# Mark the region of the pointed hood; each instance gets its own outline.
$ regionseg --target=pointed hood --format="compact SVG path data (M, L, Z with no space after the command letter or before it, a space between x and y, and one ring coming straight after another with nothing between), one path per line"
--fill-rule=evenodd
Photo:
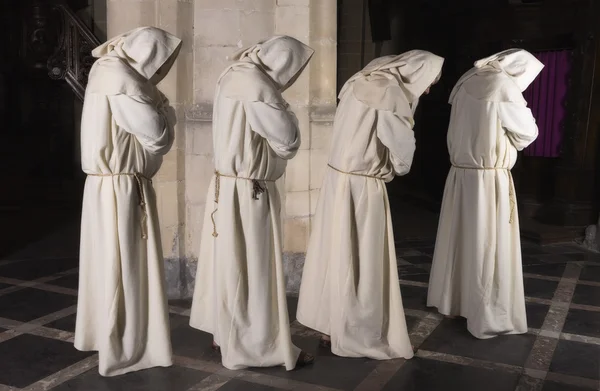
M167 32L158 28L152 27L141 27L115 37L101 45L92 51L93 56L99 58L117 58L124 62L128 65L144 78L156 85L166 76L173 64L177 56L181 46L181 40Z
M309 62L314 52L314 50L296 39L288 36L275 36L242 50L234 54L230 59L237 62L225 70L221 76L225 75L230 69L247 65L254 65L264 73L274 82L278 89L282 92L291 86L300 75Z
M384 99L385 89L380 86L395 84L402 88L409 103L417 102L420 96L433 84L440 78L444 59L430 52L421 50L413 50L402 54L381 57L372 61L362 70L353 76L346 82L339 95L340 100L351 85L354 84L354 92L358 99L366 102L372 107L378 106L375 101Z
M459 80L453 89L450 96L449 103L452 103L453 99L460 88L465 82L474 76L484 76L492 74L504 73L511 80L515 83L522 93L532 83L542 70L544 66L535 56L523 49L510 49L501 52L475 62L474 67L463 75Z

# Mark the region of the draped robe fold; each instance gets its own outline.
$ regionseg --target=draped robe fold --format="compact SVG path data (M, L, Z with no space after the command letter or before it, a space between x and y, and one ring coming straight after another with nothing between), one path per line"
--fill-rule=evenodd
M335 118L329 166L322 186L303 272L297 315L298 322L331 337L332 353L346 357L367 357L375 359L411 358L413 353L408 334L401 296L389 203L385 183L391 181L395 175L403 175L409 172L415 149L412 109L399 86L387 82L382 87L389 97L395 97L395 107L386 110L370 107L356 98L351 84L340 102Z
M518 334L527 332L527 326L522 269L519 223L514 186L510 171L517 159L517 152L535 141L538 131L532 113L527 107L516 84L503 73L486 77L490 80L484 83L479 76L475 76L458 89L453 101L447 140L452 165L446 182L429 284L428 305L437 307L440 313L447 315L459 315L466 318L468 330L477 338L483 339L502 334ZM469 90L475 91L475 97Z
M213 138L216 175L210 183L204 220L190 325L213 335L215 341L220 347L223 366L233 370L254 367L284 366L288 370L294 370L300 351L291 341L283 268L282 249L281 202L275 181L284 174L287 163L296 153L300 145L300 136L297 119L269 77L255 66L243 65L226 73L218 83L213 112ZM256 191L259 185L265 192Z
M108 54L98 60L92 68L85 96L81 128L82 169L88 176L85 184L81 228L79 287L74 347L81 351L99 351L99 373L104 376L115 376L138 370L159 366L166 367L172 364L168 309L165 286L163 258L155 193L151 181L158 171L173 142L173 125L172 112L165 97L148 79L169 59L173 60L181 41L165 32L154 28L140 28L120 36L96 49L98 53L108 48ZM113 45L119 50L130 50L128 55L116 56ZM128 60L133 62L138 68L132 67Z

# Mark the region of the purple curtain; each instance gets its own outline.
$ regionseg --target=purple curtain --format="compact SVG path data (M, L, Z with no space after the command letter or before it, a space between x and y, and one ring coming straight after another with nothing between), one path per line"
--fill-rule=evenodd
M563 137L563 123L566 117L565 102L568 86L568 77L571 67L571 50L566 50L533 53L545 66L540 74L524 93L525 98L536 119L539 130L539 138L524 151L525 156L548 157L556 157L560 156L560 150Z

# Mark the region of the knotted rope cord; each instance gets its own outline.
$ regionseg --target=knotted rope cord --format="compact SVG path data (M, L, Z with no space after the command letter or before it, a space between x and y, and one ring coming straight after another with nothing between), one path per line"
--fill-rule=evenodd
M512 176L511 172L509 168L495 167L468 167L462 166L454 165L452 166L459 169L472 170L491 170L500 171L502 170L507 171L509 179L509 192L510 210L510 214L509 223L512 224L514 219L514 213L516 202L514 191L514 185Z
M130 176L135 178L137 185L140 201L139 205L142 210L142 218L141 223L142 239L146 240L148 237L147 226L147 222L148 216L146 207L145 196L142 180L143 179L147 181L151 184L152 180L143 175L139 173L118 173L114 174L88 174L88 176L105 177L126 176Z
M214 198L215 208L211 214L211 218L213 226L213 231L212 236L216 238L218 235L216 227L215 215L218 210L219 197L220 193L220 178L223 177L251 181L253 185L252 199L257 200L259 195L266 192L267 188L262 186L260 182L274 182L277 180L267 179L258 179L242 177L222 174L215 170L215 191Z
M348 175L358 176L375 179L384 181L384 179L379 177L365 174L356 173L343 171L334 167L330 164L328 164L328 167L340 173Z

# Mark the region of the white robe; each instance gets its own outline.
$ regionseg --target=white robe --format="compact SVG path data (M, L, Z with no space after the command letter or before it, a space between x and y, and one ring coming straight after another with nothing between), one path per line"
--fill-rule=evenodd
M283 267L282 250L281 204L275 181L284 174L287 163L296 153L300 145L300 136L297 119L277 89L276 79L251 63L245 62L230 67L219 80L213 110L213 136L215 167L220 175L214 177L208 190L208 199L218 199L218 203L207 205L204 221L190 324L194 328L213 334L214 341L220 346L223 366L233 370L254 367L284 366L288 371L295 368L300 351L291 341ZM301 72L313 51L301 47L311 53L295 68L289 65L283 71ZM255 193L255 186L263 187L266 191ZM218 181L218 196L214 191ZM270 66L271 71L277 71L276 67ZM276 57L286 57L279 52ZM270 61L263 57L261 63Z
M385 185L397 175L406 175L410 170L415 149L413 110L421 94L440 76L443 59L428 52L415 50L396 56L388 56L376 59L346 83L340 94L340 103L336 112L328 170L321 189L302 277L297 315L299 322L330 337L332 353L346 357L366 357L380 360L413 356L404 314L399 282L395 244L388 197Z
M505 73L491 73L482 76L472 75L453 92L452 110L447 139L452 166L446 182L429 284L428 305L437 307L443 315L459 315L466 318L468 330L477 338L490 338L500 334L512 334L527 333L527 328L522 271L519 222L513 183L510 171L517 159L517 153L536 139L538 131L531 111L527 108L518 85Z
M335 119L330 164L336 169L328 168L321 191L303 272L297 315L298 322L331 337L332 353L346 357L367 357L375 359L410 358L413 353L408 335L401 297L390 209L385 182L391 181L395 175L403 175L409 172L415 148L415 141L411 123L412 115L407 101L404 116L387 111L371 109L350 95L341 101ZM358 174L350 175L336 171L335 169Z
M171 115L167 111L168 103L159 91L111 50L109 56L101 58L92 68L84 103L81 132L82 169L88 176L85 184L81 230L79 293L74 347L82 351L99 351L99 373L104 376L113 376L151 367L172 365L168 310L165 287L163 259L155 193L150 180L160 168L164 154L170 149L173 140ZM149 29L141 32L148 38L158 39L166 51L149 60L158 62L153 70L158 69L177 48L180 41L172 36L165 37L164 32ZM152 41L146 40L146 46L152 46Z

